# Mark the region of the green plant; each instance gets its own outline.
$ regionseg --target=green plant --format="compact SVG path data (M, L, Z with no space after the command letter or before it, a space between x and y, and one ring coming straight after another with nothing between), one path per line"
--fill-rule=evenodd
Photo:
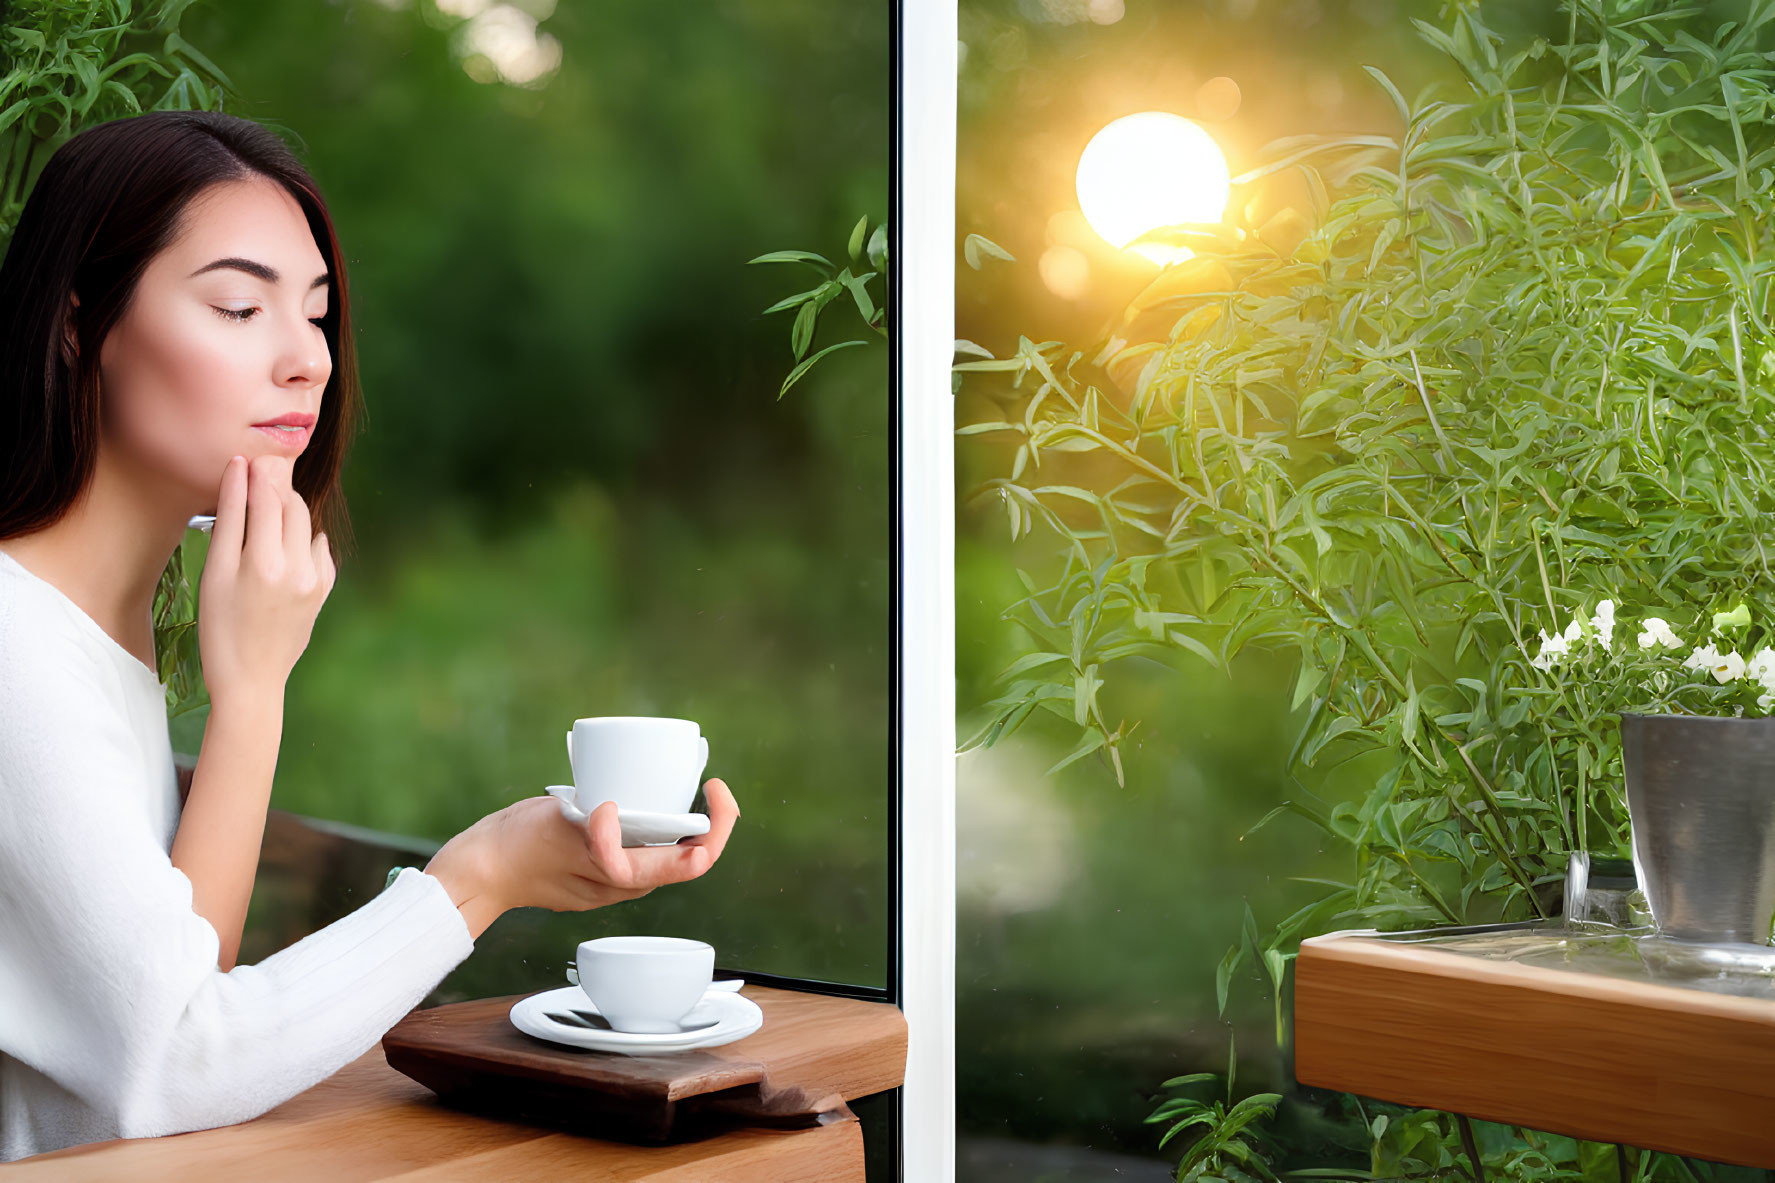
M1179 1183L1201 1180L1267 1180L1275 1183L1278 1177L1259 1136L1259 1122L1273 1113L1281 1095L1273 1093L1255 1094L1233 1101L1237 1046L1230 1041L1224 1100L1205 1102L1186 1096L1166 1099L1146 1121L1171 1124L1158 1142L1161 1148L1179 1134L1191 1130L1197 1131L1175 1173ZM1214 1073L1194 1073L1166 1080L1161 1087L1167 1089L1182 1088L1216 1079Z
M58 147L84 127L149 110L178 109L220 109L232 84L214 64L178 34L179 19L192 0L166 0L142 5L128 0L14 0L0 7L0 149L0 245L9 242L21 208L41 168ZM168 711L175 716L204 702L194 615L195 596L186 578L183 546L174 553L157 586L153 611L158 674L167 683Z
M1013 357L959 363L958 370L1005 375L1004 417L961 429L1009 434L1020 443L1011 475L986 485L1017 521L1046 522L1067 545L1068 570L1025 602L1041 647L1010 668L996 719L970 743L996 741L1038 706L1088 719L1118 659L1155 648L1183 648L1224 669L1247 643L1289 647L1301 658L1292 702L1305 711L1289 770L1325 782L1334 762L1369 753L1384 767L1361 801L1322 805L1307 791L1291 805L1357 854L1356 880L1333 893L1348 907L1336 918L1401 923L1532 914L1570 849L1624 850L1624 810L1604 737L1613 720L1580 713L1555 729L1559 693L1532 668L1529 638L1578 605L1612 593L1668 615L1698 614L1744 598L1766 613L1760 518L1771 506L1766 391L1755 360L1768 350L1772 149L1743 130L1769 123L1769 4L1717 27L1684 6L1639 5L1619 20L1583 2L1570 5L1566 41L1507 47L1471 4L1422 33L1460 69L1463 94L1408 103L1373 69L1396 103L1405 134L1280 143L1241 186L1295 171L1321 197L1306 235L1222 237L1135 302L1162 322L1113 337L1093 353L1023 339ZM1112 749L1119 735L1091 724L1085 744ZM1054 472L1080 451L1089 482Z
M797 363L779 387L778 400L822 358L842 348L867 344L867 339L849 339L826 346L808 357L806 353L813 340L821 313L831 303L848 292L865 325L885 341L888 333L887 308L869 292L869 281L885 271L888 260L887 223L880 223L870 235L867 214L855 224L847 243L848 258L854 266L865 253L872 270L853 275L849 266L834 274L834 264L818 253L800 250L782 250L755 257L747 263L793 263L811 267L824 278L817 286L784 298L763 311L768 314L793 308L797 310L791 331L791 347Z

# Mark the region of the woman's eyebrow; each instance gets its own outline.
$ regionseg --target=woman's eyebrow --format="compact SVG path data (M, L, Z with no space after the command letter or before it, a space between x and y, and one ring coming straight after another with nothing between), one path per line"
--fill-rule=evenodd
M227 268L239 270L273 284L280 283L281 273L276 269L268 265L244 258L231 256L215 260L192 272L190 278L212 270ZM324 273L314 279L310 286L310 290L326 285L329 281L329 275Z

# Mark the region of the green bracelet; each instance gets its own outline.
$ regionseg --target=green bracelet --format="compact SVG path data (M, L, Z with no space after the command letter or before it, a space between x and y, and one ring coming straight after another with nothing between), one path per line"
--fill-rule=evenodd
M385 889L393 884L401 871L409 868L402 866L395 866L389 873L385 885ZM420 868L411 868L417 870L423 870Z

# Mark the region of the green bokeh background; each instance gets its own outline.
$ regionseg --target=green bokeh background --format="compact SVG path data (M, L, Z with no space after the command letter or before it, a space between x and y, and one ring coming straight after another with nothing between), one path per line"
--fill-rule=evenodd
M247 98L229 110L288 130L329 199L347 257L370 417L345 470L357 541L290 680L274 807L441 842L487 813L570 778L563 735L577 716L649 713L697 718L744 816L719 864L702 879L593 913L509 912L439 991L442 998L554 987L577 942L607 933L664 932L710 940L724 965L875 985L886 983L888 736L887 351L844 350L779 403L774 393L792 362L785 317L761 315L791 279L747 258L811 239L842 240L860 215L887 216L887 10L881 4L563 4L539 26L563 44L561 68L535 89L473 79L459 51L463 21L430 5L260 0L194 6L181 26ZM175 749L198 751L204 712L174 719Z

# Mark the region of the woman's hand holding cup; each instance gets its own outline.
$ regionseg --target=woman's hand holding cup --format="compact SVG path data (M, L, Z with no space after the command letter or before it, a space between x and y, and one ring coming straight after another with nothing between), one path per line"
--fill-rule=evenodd
M535 906L555 911L584 911L644 896L659 886L698 878L718 861L740 812L732 793L721 778L712 778L703 784L711 821L708 833L670 845L623 847L616 802L604 801L580 825L567 820L553 796L528 797L484 818L446 843L424 869L444 883L476 938L504 909Z

